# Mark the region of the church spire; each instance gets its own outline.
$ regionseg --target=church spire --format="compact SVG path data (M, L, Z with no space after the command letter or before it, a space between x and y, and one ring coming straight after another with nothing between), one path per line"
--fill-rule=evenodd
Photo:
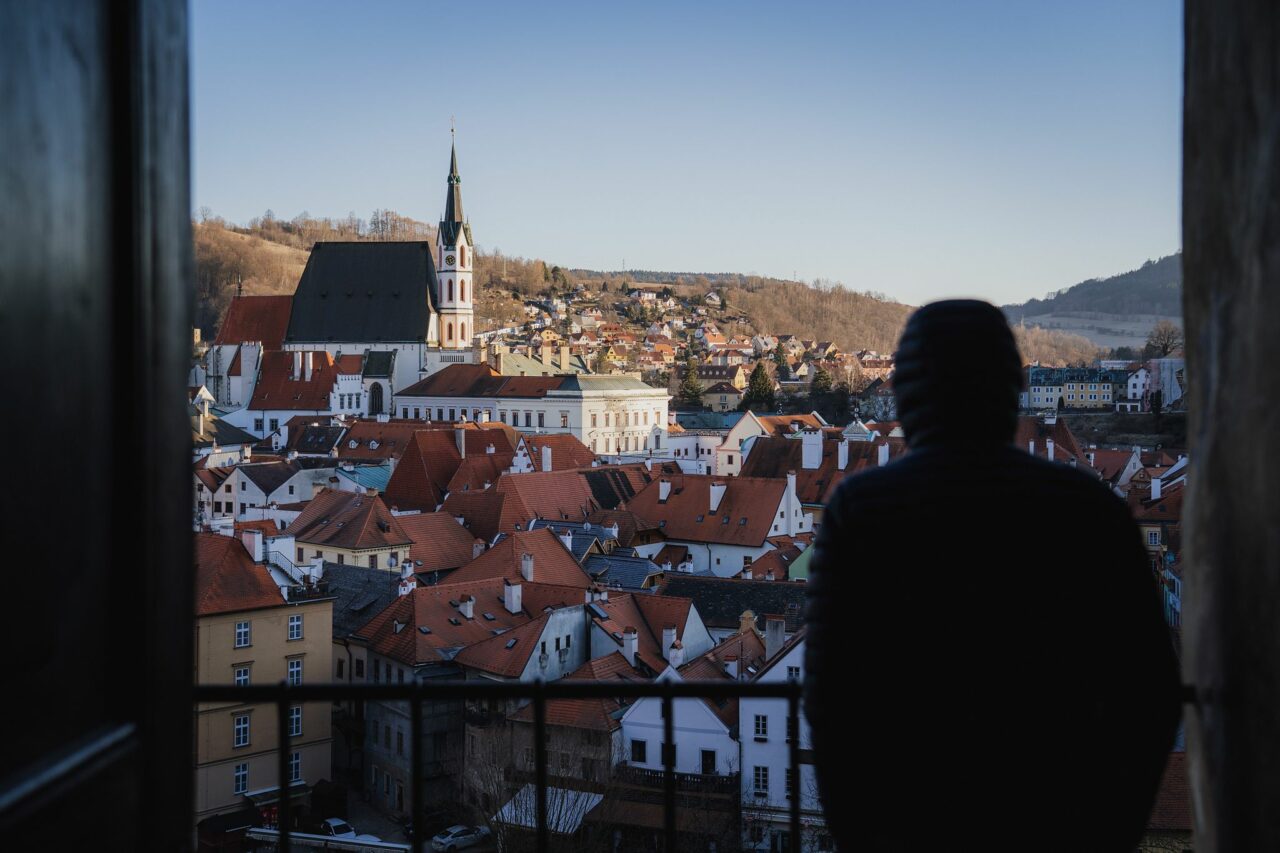
M455 245L457 241L457 235L463 228L465 222L463 211L460 185L461 181L458 171L456 153L456 144L451 143L451 158L445 209L440 226L446 245Z

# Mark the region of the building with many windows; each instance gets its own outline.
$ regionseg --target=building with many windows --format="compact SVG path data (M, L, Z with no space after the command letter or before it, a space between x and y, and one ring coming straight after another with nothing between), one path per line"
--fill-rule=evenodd
M320 587L297 587L262 561L255 562L250 547L263 554L260 544L214 533L196 534L196 592L195 666L198 683L239 685L328 682L332 668L332 601ZM263 820L271 822L281 789L275 752L278 742L275 705L219 702L199 704L196 714L196 822L215 816L254 808ZM331 716L328 702L293 706L289 708L288 785L294 804L306 805L312 784L331 777Z

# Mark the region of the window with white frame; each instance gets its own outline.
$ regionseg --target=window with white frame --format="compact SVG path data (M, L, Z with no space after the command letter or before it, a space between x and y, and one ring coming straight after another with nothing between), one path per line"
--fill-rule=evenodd
M295 686L301 685L302 681L302 667L303 663L301 659L292 659L288 661L288 685Z
M234 667L234 674L233 681L236 686L247 686L250 682L250 667L246 665Z
M301 780L301 752L294 752L290 754L289 764L290 782L296 782Z
M249 745L249 723L250 719L248 714L238 714L233 717L233 747L237 748Z
M247 647L251 645L250 621L240 621L235 624L235 636L234 647L237 648Z
M794 682L800 680L801 674L801 670L799 666L787 666L787 679Z
M241 763L235 765L233 773L233 794L239 795L245 793L248 789L248 763Z
M766 740L768 735L768 719L767 715L758 714L754 716L754 735L756 740Z
M766 766L755 766L753 775L754 783L754 792L758 795L767 795L769 786L769 768Z
M289 735L292 737L301 736L302 732L302 706L291 706L289 710Z
M288 622L288 641L299 640L303 638L303 618L301 614L289 615Z
M1160 535L1158 531L1148 531L1148 544L1154 546L1159 545L1159 541Z

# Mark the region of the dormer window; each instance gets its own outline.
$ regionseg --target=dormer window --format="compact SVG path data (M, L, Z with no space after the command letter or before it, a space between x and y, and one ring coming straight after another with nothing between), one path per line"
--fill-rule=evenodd
M380 443L376 440L371 440L369 444L370 450L376 450Z
M358 446L358 441L354 439L349 441L348 445L350 449L356 449Z

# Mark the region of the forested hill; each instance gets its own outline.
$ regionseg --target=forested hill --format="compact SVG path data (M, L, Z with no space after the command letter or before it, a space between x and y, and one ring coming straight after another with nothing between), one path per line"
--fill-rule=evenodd
M1144 264L1138 269L1103 279L1091 279L1048 295L1043 299L1032 299L1021 305L1007 305L1002 308L1012 322L1029 321L1044 314L1070 312L1084 314L1142 315L1180 316L1182 291L1181 254L1177 253Z

